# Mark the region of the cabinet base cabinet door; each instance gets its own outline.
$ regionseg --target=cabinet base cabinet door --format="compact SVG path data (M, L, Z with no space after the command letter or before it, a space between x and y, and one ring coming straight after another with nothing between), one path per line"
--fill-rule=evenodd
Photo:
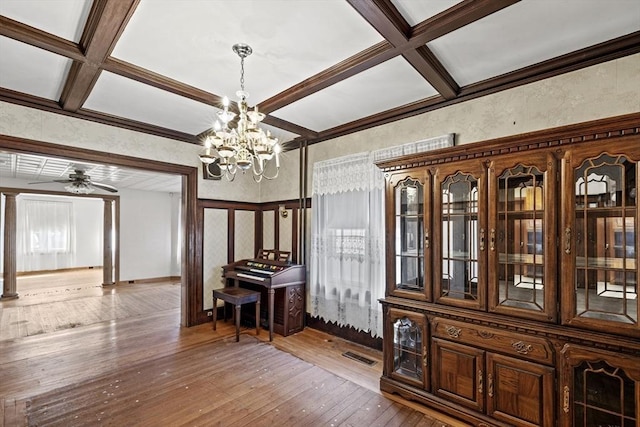
M487 405L487 414L493 418L507 422L515 426L554 426L554 369L552 368L525 361L491 353L487 353L487 374L486 383Z
M450 401L466 406L480 412L484 412L484 375L483 371L484 361L484 351L468 346L433 338L433 363L433 385L435 394Z

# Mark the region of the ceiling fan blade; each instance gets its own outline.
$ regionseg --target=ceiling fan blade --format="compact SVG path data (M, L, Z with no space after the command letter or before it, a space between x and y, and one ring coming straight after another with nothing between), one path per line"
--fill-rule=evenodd
M63 180L57 179L55 180L45 181L31 182L27 183L30 184L36 184L53 183L66 183L73 182L73 180L67 179Z
M113 186L101 183L94 182L90 182L90 186L91 185L97 188L105 190L111 192L115 193L119 191L114 187Z
M38 182L29 182L28 184L39 184L52 183L56 181L40 181Z

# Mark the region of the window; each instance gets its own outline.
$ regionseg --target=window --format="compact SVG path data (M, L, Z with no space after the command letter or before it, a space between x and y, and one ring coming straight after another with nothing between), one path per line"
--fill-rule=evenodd
M71 252L71 230L72 204L68 202L33 200L24 200L25 216L25 253L32 254L65 254Z

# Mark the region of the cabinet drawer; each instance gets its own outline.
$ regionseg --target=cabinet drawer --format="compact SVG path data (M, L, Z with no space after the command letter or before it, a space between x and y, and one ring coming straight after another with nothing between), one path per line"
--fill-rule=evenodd
M516 356L520 358L546 364L553 365L553 354L550 343L544 339L492 328L439 318L435 318L432 324L433 330L433 336L482 348L488 350Z

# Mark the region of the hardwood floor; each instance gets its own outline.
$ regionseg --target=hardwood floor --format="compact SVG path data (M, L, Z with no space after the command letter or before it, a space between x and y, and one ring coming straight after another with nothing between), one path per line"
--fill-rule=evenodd
M86 387L106 378L130 377L148 367L158 366L170 359L180 359L181 378L190 376L197 382L204 367L194 362L203 346L217 350L227 338L232 342L235 334L232 322L218 322L218 331L213 331L210 323L183 329L179 324L179 284L162 283L123 285L112 288L97 287L90 277L76 272L65 274L66 278L49 277L47 287L18 287L19 299L0 302L0 418L6 426L28 425L27 410L36 410L30 404L69 389ZM263 330L259 337L265 347L281 350L347 381L343 387L358 387L372 393L366 401L381 399L386 410L375 418L379 425L437 425L462 425L443 414L432 413L418 405L405 402L406 406L394 405L391 401L402 402L398 396L381 395L378 386L382 365L380 352L307 328L303 332L286 337L275 335L273 343L268 343L268 333ZM177 406L190 404L194 397L176 387L166 394L167 406L158 400L153 408L154 425L213 425L221 415L240 408L231 401L228 406L198 419L174 418ZM358 411L366 404L364 394L347 408L354 413L342 413L336 425L358 425ZM326 414L314 416L293 425L332 425L331 409L326 407ZM341 355L347 350L376 361L372 367ZM113 425L108 417L97 423L65 422L52 425ZM255 341L255 329L242 330L241 343ZM243 411L254 412L257 418L263 405L247 408L244 398L235 402L242 405ZM85 408L103 404L96 401L83 401L81 395L76 403ZM230 373L241 376L245 364L241 363ZM202 391L202 397L217 390L215 384ZM302 397L318 402L318 398L308 392ZM301 385L289 385L294 397ZM129 425L151 425L141 421L130 420ZM146 387L152 387L153 378L145 378ZM254 421L250 425L268 425ZM59 411L64 412L64 406L58 406ZM214 407L216 402L210 401L209 406ZM424 424L430 418L433 424ZM275 398L272 391L268 396Z

